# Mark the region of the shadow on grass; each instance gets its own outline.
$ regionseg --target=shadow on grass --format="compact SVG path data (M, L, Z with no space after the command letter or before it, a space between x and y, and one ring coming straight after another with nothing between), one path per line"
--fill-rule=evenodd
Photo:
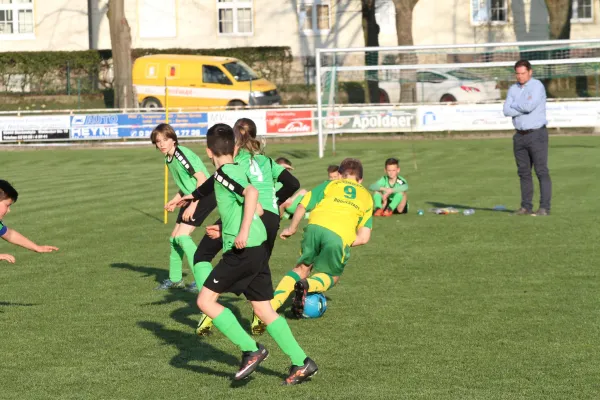
M560 145L562 144L558 144L556 145L551 145L548 147L553 148L586 148L588 149L595 148L598 146L590 145L584 145L570 144Z
M163 324L149 321L140 321L137 325L141 328L151 332L157 337L162 340L164 344L174 347L180 352L168 361L171 366L188 370L198 373L211 375L228 378L233 378L233 373L222 372L203 365L207 362L214 361L234 367L237 371L241 359L234 355L222 351L213 346L193 333L187 333L166 328ZM284 373L280 373L262 366L258 368L257 373L273 376L283 379L287 377ZM233 381L231 387L239 387L244 386L251 380L250 379L240 382Z
M289 156L295 158L302 159L306 158L313 157L313 153L309 151L303 150L293 150L291 151L285 151L281 152L281 155L285 156Z
M131 207L131 209L140 213L144 215L161 223L163 223L163 220L162 220L156 216L146 212L142 210L135 207Z
M511 209L499 209L480 207L475 207L467 205L461 204L446 203L433 201L429 201L425 203L428 204L435 208L448 208L450 207L460 209L472 209L478 211L487 211L496 212L511 213L515 211Z
M39 304L27 303L16 303L12 302L0 301L0 307L28 307L37 305ZM4 311L0 309L0 313L3 313Z
M136 272L141 273L143 278L154 276L155 282L159 283L168 278L168 271L164 269L152 267L144 266L138 266L128 263L112 263L111 266L113 268L130 270Z

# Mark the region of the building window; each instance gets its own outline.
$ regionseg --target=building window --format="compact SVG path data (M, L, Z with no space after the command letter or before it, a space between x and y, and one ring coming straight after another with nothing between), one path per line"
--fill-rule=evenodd
M34 13L33 0L0 0L0 38L13 38L32 37L34 33Z
M478 25L491 23L498 24L502 24L508 22L508 0L471 0L471 21L473 25Z
M592 13L593 7L592 0L572 0L572 16L571 21L576 22L593 22L593 17Z
M253 0L217 0L218 33L222 35L253 35Z
M311 34L317 34L329 32L331 24L331 7L330 0L315 0L313 1L304 1L299 4L299 26L301 31Z

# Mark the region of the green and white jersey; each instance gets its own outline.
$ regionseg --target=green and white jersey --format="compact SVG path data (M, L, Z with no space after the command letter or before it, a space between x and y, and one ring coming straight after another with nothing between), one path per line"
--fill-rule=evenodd
M197 188L197 179L193 176L198 172L202 172L208 178L209 176L208 171L199 157L191 150L182 146L177 146L172 157L166 156L165 158L165 162L177 185L181 192L185 195L189 194Z
M8 228L4 225L2 221L0 221L0 236L2 236L7 232Z
M215 181L214 186L217 203L217 207L221 216L222 224L222 230L223 252L224 253L234 248L234 241L238 234L241 226L244 208L244 199L243 194L244 190L250 183L245 168L236 163L234 164L226 164L217 170L214 175ZM252 222L246 247L256 247L261 245L267 238L265 227L260 218L255 214Z
M376 183L371 186L373 187L377 187L377 190L382 187L387 188L391 188L398 192L402 192L408 190L408 183L403 177L399 176L397 177L395 182L391 184L387 175L382 176Z
M259 202L264 210L279 214L276 195L276 189L274 183L278 178L284 168L277 164L271 159L263 155L253 155L246 150L242 149L235 158L234 161L242 166L245 170L250 182L259 192Z

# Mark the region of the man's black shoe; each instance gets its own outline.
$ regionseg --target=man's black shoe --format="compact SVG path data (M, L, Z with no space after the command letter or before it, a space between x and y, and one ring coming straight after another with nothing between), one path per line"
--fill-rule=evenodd
M304 305L308 290L308 283L306 279L302 279L297 281L294 287L295 293L292 303L291 311L296 318L303 318Z
M316 363L311 359L307 357L304 361L304 365L300 366L294 366L290 367L289 375L283 383L283 385L294 385L299 384L303 382L309 378L317 373L318 367Z
M262 345L257 342L258 350L251 352L243 352L241 364L240 369L235 376L235 380L241 380L247 378L251 374L258 368L259 364L267 358L269 354L268 350Z

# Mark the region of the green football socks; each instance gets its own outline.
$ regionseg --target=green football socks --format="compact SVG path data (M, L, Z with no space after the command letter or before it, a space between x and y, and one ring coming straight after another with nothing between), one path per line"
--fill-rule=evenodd
M267 326L267 330L270 335L275 341L285 354L289 356L294 366L302 366L307 356L295 339L286 321L283 317L279 316L277 319ZM216 324L216 318L215 320L215 326Z
M183 249L179 245L176 240L176 238L171 237L169 241L171 250L169 260L169 279L173 282L178 282L182 280L183 257L184 253Z
M192 269L197 286L199 290L203 287L204 283L212 270L212 264L208 262L200 262L194 265L193 265Z
M176 237L176 242L183 250L187 258L190 268L194 265L193 261L195 252L197 248L197 246L193 240L190 235L184 235Z
M379 192L375 192L373 195L375 209L379 209L383 208L383 198L381 193Z
M238 346L244 352L248 351L251 352L258 350L258 347L256 343L251 337L242 327L237 320L232 312L226 307L213 321L214 325L232 342Z

